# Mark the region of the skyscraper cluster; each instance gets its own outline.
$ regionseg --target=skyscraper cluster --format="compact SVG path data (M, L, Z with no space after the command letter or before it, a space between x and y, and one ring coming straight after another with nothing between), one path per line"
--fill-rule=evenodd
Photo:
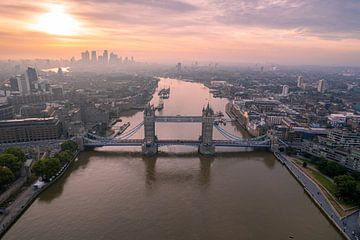
M10 91L13 92L18 92L22 95L26 95L40 90L48 91L49 87L48 83L45 81L39 81L39 78L36 69L32 67L28 67L24 74L20 74L10 78L9 80L10 82Z
M86 51L81 53L81 58L80 62L86 64L102 64L106 65L109 64L113 65L114 64L129 64L136 63L132 55L129 59L129 57L125 57L123 58L112 52L109 54L108 50L104 50L102 55L97 55L97 52L94 50L91 51L91 54L87 49Z

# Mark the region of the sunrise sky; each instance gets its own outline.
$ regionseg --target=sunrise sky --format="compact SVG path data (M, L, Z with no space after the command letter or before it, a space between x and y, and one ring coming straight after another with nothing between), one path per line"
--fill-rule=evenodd
M117 52L121 56L128 55L144 61L185 61L252 62L272 62L282 64L308 64L360 66L360 0L200 0L74 0L54 1L38 0L34 1L22 0L1 0L0 5L0 59L37 58L62 58L79 57L81 51L94 49L100 51L106 49Z

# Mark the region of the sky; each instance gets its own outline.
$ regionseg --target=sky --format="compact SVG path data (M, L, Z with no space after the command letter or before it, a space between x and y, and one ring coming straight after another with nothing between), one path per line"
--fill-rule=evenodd
M0 59L41 58L50 58L57 59L74 57L78 59L82 50L93 50L102 51L108 49L122 56L133 56L140 61L161 62L196 61L242 63L271 63L295 65L299 64L334 65L343 65L360 66L360 0L153 0L38 0L34 1L22 0L1 0L0 5Z

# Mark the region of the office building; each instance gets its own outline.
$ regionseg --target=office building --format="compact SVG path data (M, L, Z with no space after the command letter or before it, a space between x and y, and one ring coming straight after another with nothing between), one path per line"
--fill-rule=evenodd
M19 85L17 77L12 77L9 79L10 83L10 91L15 92L15 91L19 91Z
M283 85L282 92L282 96L288 96L289 90L289 86L287 85Z
M322 79L320 81L319 79L317 90L319 93L324 93L326 89L325 82L325 81L326 80Z
M102 58L102 60L104 64L108 64L109 61L108 52L107 50L104 50Z
M177 62L176 68L178 72L181 72L182 68L182 64L179 62L178 64Z
M60 86L51 86L51 88L50 89L53 96L54 101L55 100L59 100L63 99L63 88Z
M118 61L118 55L117 55L112 52L110 53L109 64L116 64Z
M45 140L56 139L60 138L61 134L61 124L59 120L51 117L52 118L28 118L24 119L2 120L0 122L0 143L10 143L21 142L38 141Z
M360 136L359 132L335 129L329 131L326 137L318 137L318 141L314 141L304 140L302 144L302 152L306 153L319 158L323 158L337 162L342 165L348 168L356 171L360 171L360 160L359 156L360 150Z
M82 52L81 55L81 61L84 63L89 63L90 59L90 56L89 51L84 51L86 52Z
M10 79L11 89L11 91L16 91L20 93L21 95L25 95L29 94L31 89L30 90L30 85L29 78L25 77L25 76L23 73L22 75L18 75L15 77Z
M96 51L92 51L91 54L91 61L92 63L96 63L97 61L97 55Z
M39 80L37 72L35 68L29 67L28 67L26 71L25 76L28 82L29 82L30 90L36 90L38 87L38 82Z
M5 103L6 104L0 104L0 120L5 120L12 119L14 115L14 111L13 106L10 105Z
M304 88L304 80L303 76L298 76L297 83L297 87L300 88Z

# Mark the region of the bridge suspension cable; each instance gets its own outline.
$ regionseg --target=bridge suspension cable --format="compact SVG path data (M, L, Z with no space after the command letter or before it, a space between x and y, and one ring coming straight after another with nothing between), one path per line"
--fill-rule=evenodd
M215 128L226 138L230 140L237 141L242 141L243 139L228 132L224 129L219 126L220 125L215 125Z
M234 141L259 141L264 140L262 141L266 142L268 141L267 136L268 135L261 135L261 136L249 139L244 139L232 134L228 132L224 129L217 125L215 125L215 127L223 136L229 140Z
M117 138L102 137L88 132L87 135L87 136L90 136L85 138L88 140L92 140L109 141L113 141L115 139L121 140L122 139L127 139L131 137L133 135L142 127L143 123L142 121L141 123L140 123L128 131L124 134Z
M117 139L121 140L122 139L127 139L134 135L139 129L143 126L144 122L142 122L140 123L133 128L129 130L129 131L124 134L123 134L116 138Z

